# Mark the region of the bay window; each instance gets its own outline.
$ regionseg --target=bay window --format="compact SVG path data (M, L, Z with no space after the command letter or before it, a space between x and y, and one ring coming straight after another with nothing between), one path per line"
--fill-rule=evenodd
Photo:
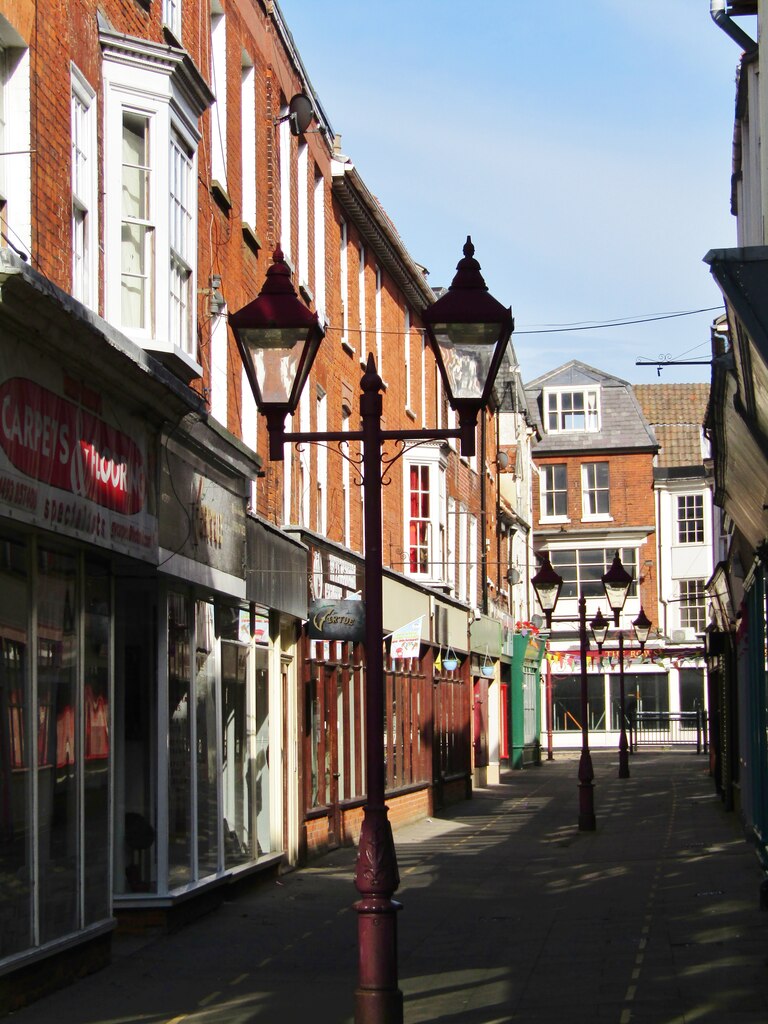
M182 50L118 34L102 28L100 35L103 57L104 96L105 264L105 316L141 347L160 354L185 379L201 375L202 367L197 363L195 317L197 230L196 200L198 120L214 97Z

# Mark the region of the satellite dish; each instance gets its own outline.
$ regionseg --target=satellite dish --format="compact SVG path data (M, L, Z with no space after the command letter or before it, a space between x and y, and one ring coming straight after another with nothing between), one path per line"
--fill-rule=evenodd
M296 93L290 101L289 106L289 123L291 134L295 136L302 135L307 129L312 121L314 116L314 112L312 104L309 98L303 93Z

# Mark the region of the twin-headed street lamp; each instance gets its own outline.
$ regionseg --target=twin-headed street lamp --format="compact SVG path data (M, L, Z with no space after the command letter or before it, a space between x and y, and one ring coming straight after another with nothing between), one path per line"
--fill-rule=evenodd
M578 618L562 617L556 621L565 622L578 621L580 649L580 683L582 748L579 766L579 829L592 831L596 828L593 779L594 774L589 746L587 656L589 648L586 614L586 597L579 591ZM530 581L547 621L547 628L551 630L553 615L564 581L552 566L548 552L538 554L542 565ZM633 581L616 552L611 567L601 578L606 598L613 613L614 624L617 625ZM620 742L620 777L622 760L622 745L626 753L626 732L624 727L623 636L620 631L621 671L621 710L622 728ZM603 643L608 629L608 623L599 610L591 624L596 640L595 625L601 633ZM643 641L647 638L650 625L642 610L635 623L645 620L647 627ZM629 774L627 762L626 775Z
M630 775L629 760L629 746L626 729L625 690L624 663L624 632L620 629L618 633L618 638L620 693L620 719L619 764L618 777L627 779ZM601 656L608 631L609 624L599 608L597 613L590 623L592 634ZM649 635L652 624L641 607L639 614L632 624L637 639L642 653Z
M462 456L474 455L477 418L486 407L514 326L512 313L488 293L469 236L450 288L421 314L450 404L458 415L458 429L382 430L382 384L373 356L369 354L360 397L361 429L356 431L285 432L285 418L295 411L325 332L318 319L297 297L281 250L276 250L259 297L229 317L258 409L267 419L270 460L282 460L284 443L361 442L365 532L366 760L367 796L359 843L355 883L361 898L355 905L358 917L359 984L356 991L355 1024L403 1024L403 996L398 987L396 913L401 907L391 898L399 884L396 856L385 800L385 781L381 491L384 442L460 438Z

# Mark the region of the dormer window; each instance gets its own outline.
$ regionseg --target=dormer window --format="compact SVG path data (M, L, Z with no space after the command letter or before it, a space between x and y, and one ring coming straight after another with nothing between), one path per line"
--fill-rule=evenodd
M599 389L571 389L569 390L545 390L544 395L544 424L548 433L563 432L595 432L599 430Z

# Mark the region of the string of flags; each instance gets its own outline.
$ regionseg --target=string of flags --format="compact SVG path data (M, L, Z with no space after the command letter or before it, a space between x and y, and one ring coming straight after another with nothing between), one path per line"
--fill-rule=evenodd
M646 650L642 652L638 649L634 651L625 649L624 656L625 669L639 665L656 665L665 671L687 667L703 667L704 661L702 657L694 654L685 654L672 656L662 651ZM580 671L581 665L580 654L566 651L555 651L547 650L546 660L555 671ZM619 670L619 653L611 651L601 654L587 654L587 670L602 671Z

